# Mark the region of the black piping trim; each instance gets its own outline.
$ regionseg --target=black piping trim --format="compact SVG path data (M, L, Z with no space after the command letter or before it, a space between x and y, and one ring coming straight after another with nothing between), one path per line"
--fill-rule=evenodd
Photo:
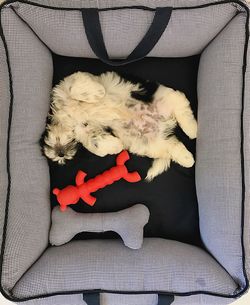
M186 7L176 7L172 9L174 10L195 9L229 3L234 3L244 8L246 13L245 36L245 41L243 59L242 75L243 79L242 88L242 98L241 121L241 158L242 180L242 203L241 226L242 261L243 273L245 280L245 287L235 295L229 295L204 291L195 291L179 293L177 292L155 291L128 291L96 290L88 290L61 292L57 292L49 294L39 295L20 299L7 294L2 286L3 259L6 241L9 206L9 201L11 184L10 163L9 153L10 151L10 138L12 115L14 95L13 94L13 85L10 61L7 43L3 31L1 19L1 12L4 7L13 3L23 3L39 7L58 10L66 10L70 11L75 10L80 10L80 8L68 8L52 7L36 3L26 0L21 0L17 1L13 0L8 0L0 5L0 35L5 49L7 66L8 66L9 78L10 102L9 108L8 129L7 150L6 161L8 180L8 184L6 200L5 216L3 230L3 235L0 260L0 291L8 300L16 302L22 302L40 298L44 298L59 295L72 295L77 294L100 293L129 294L161 294L181 296L188 296L201 294L232 299L239 297L247 291L249 287L249 281L247 277L244 240L245 204L245 179L244 172L245 174L244 155L244 121L245 89L245 84L246 82L245 77L247 65L247 55L249 39L249 10L247 5L237 0L225 0L196 6ZM103 8L98 11L102 11L124 9L140 9L152 11L156 9L142 6L122 6L124 7Z
M7 140L6 161L6 169L8 178L8 182L6 200L5 215L4 219L3 232L1 249L0 262L0 289L1 293L3 290L5 297L6 295L2 287L3 258L4 256L5 247L7 231L7 227L9 208L10 191L11 185L10 164L10 157L9 159L10 151L10 141L11 123L12 119L13 103L13 84L9 55L7 44L5 38L3 31L2 24L2 16L1 11L2 7L0 7L0 36L2 40L4 46L9 77L9 87L10 101L9 108L8 127L7 131L8 135Z
M27 0L7 0L0 5L0 9L1 11L2 7L17 3L22 3L37 7L48 9L56 10L71 11L78 11L82 9L83 8L75 7L59 7L46 5L34 2ZM246 9L248 9L247 5L243 3L239 0L223 0L215 2L186 7L185 6L179 7L173 7L173 10L197 9L201 8L205 8L210 6L224 4L233 3L237 4ZM155 8L146 6L141 6L137 5L139 6L122 6L114 7L102 8L98 8L98 11L102 12L103 11L117 10L130 9L136 9L150 11L155 11Z
M242 185L242 198L241 221L241 235L242 257L243 273L246 283L246 287L249 287L249 282L246 269L246 255L244 239L245 212L246 208L245 207L245 195L246 191L245 180L245 166L244 143L244 117L245 101L246 79L246 73L248 61L247 57L248 53L249 41L250 34L249 29L249 20L250 14L249 9L246 9L247 15L245 27L245 41L243 59L242 75L243 79L242 84L242 92L241 115L241 145L240 149L241 157L241 163Z

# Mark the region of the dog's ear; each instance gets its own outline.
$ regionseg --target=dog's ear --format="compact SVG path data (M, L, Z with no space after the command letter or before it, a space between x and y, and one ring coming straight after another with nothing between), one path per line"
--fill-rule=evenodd
M92 87L93 92L92 93L94 98L93 101L88 101L91 102L96 102L103 98L104 97L106 92L104 86L98 82L95 82L93 88Z
M93 75L89 73L81 72L77 72L70 77L72 77L71 82L69 89L71 97L74 99L84 102L90 103L94 103L98 102L104 97L105 93L105 89L103 85L98 81L98 77Z

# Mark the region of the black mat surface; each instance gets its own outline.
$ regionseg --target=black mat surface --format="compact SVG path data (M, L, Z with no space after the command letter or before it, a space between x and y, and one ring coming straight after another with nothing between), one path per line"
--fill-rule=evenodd
M194 168L187 169L173 163L168 171L154 179L150 184L143 181L133 184L121 180L110 186L96 192L97 201L94 207L89 206L81 201L76 205L71 206L75 211L88 213L117 211L139 203L145 204L150 209L150 220L145 229L145 236L166 238L197 245L201 244L200 238L198 210L195 183L195 172ZM196 87L199 62L199 55L186 58L147 58L135 63L120 67L111 67L95 59L65 57L53 54L54 72L53 86L57 84L66 76L78 71L85 71L95 74L113 70L122 73L128 73L143 78L157 81L167 86L183 91L190 101L195 117L197 112L197 96ZM75 176L79 168L88 173L86 180L93 177L115 165L115 156L109 156L102 158L94 155L84 149L80 149L75 158L64 166L59 166L50 162L51 190L55 187L62 188L69 184L74 184ZM152 162L150 159L131 155L131 160L127 162L129 170L137 170L144 178ZM112 232L101 233L103 234L87 233L78 234L74 239L103 238L117 238L116 234ZM176 135L195 156L195 140L191 140L177 127ZM53 208L57 204L56 197L51 194L51 204Z

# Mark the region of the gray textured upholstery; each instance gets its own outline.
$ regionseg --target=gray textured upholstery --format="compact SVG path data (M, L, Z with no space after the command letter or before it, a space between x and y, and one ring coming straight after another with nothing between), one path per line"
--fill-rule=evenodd
M48 109L53 70L50 52L27 26L10 8L5 8L1 14L3 28L9 51L14 93L13 115L10 139L10 170L12 179L5 251L4 255L2 284L7 293L11 291L14 296L23 298L43 294L98 288L111 290L150 291L157 290L183 292L202 290L233 295L240 284L243 288L245 284L242 267L241 222L242 183L240 149L240 117L241 113L242 63L245 34L245 13L235 16L237 7L230 3L201 9L175 11L165 33L150 55L155 56L189 56L204 51L201 57L198 83L199 105L199 133L197 143L197 158L196 169L201 231L203 240L207 248L220 264L204 251L195 247L171 241L156 239L146 239L142 248L136 252L128 249L119 241L89 241L73 242L61 247L50 248L43 253L47 246L50 221L49 186L49 175L46 161L40 154L38 140L43 129ZM33 29L52 50L62 55L94 57L85 36L79 12L60 11L34 7L24 4L15 7L16 11ZM101 21L108 52L113 57L127 56L143 36L153 17L152 12L135 10L101 12ZM0 106L0 148L0 234L2 229L7 185L6 158L7 127L9 103L9 85L5 53L0 39ZM247 268L250 273L250 226L249 222L250 208L250 156L250 119L250 105L246 102L244 114L244 135L246 200L245 205L245 243ZM157 295L126 296L122 295L102 294L101 305L146 305L157 305ZM127 0L90 1L36 0L37 3L74 7L80 6L109 7L129 4ZM196 295L188 297L175 297L174 305L198 304L215 305L227 304L234 300L204 295ZM24 302L28 305L85 305L80 295L59 296ZM136 0L131 5L166 6L190 6L216 1L202 0L162 0L158 1ZM250 73L248 67L246 77L246 101L250 98Z
M235 15L236 9L233 5L224 5L214 6L204 9L202 14L197 9L187 10L173 11L171 19L167 28L162 37L150 54L148 56L171 57L179 57L199 54L209 42L230 20ZM39 8L20 4L16 10L20 16L27 21L39 36L55 53L67 56L95 57L88 44L86 36L83 29L81 12L77 11L66 11L51 10L44 8ZM109 55L113 58L128 56L142 38L153 18L153 12L138 10L122 10L120 11L108 11L100 13L100 17L103 30L103 34ZM109 1L107 6L105 1L100 1L98 6L102 7L111 6L117 6L116 1ZM88 7L90 2L86 1L81 3L83 7ZM156 3L151 1L150 6L156 6ZM166 6L167 1L160 3ZM178 20L182 20L181 24Z
M158 305L158 299L157 295L133 295L107 294L101 294L101 305L154 305ZM234 300L230 299L205 295L193 295L195 296L181 297L175 296L174 302L170 305L224 305L229 304Z
M77 291L92 289L94 288L103 290L116 291L169 291L182 292L202 290L210 291L227 294L233 294L237 286L228 273L225 272L212 257L203 250L194 246L168 240L152 238L146 238L141 249L135 251L123 246L123 241L117 240L96 240L74 241L62 246L49 248L44 254L36 263L22 278L15 286L13 290L14 295L21 297L28 295L48 294L53 292L68 291L72 290Z
M87 303L83 301L83 295L81 294L75 294L71 295L59 295L51 297L45 298L34 299L29 301L19 303L22 305L92 305L90 304L85 304ZM115 304L118 305L120 304Z
M150 305L157 305L158 303L158 296L155 294L133 295L117 294L113 294L103 293L100 298L101 304L102 305L118 305L116 304L123 305Z
M34 35L20 19L9 9L2 12L2 22L5 35L8 45L13 82L14 99L13 104L13 116L10 137L10 163L11 181L10 204L6 243L3 267L3 275L2 284L5 289L11 289L17 281L30 266L41 254L48 245L48 234L50 223L49 184L49 174L47 164L41 154L38 142L44 128L45 120L48 111L50 90L52 81L52 60L48 51L34 36ZM9 100L3 100L3 107L0 111L4 114L5 106L8 114ZM6 132L3 137L5 142ZM8 74L4 76L8 79Z
M32 2L34 3L46 5L53 7L59 7L57 8L64 7L70 8L87 7L98 7L102 8L105 7L110 8L108 7L129 6L139 6L156 7L163 6L184 7L189 7L206 4L210 2L216 3L222 0L187 0L189 1L183 0L154 0L152 3L152 0L108 0L103 1L93 0L75 0L71 1L63 0L33 0ZM229 5L234 5L233 3Z
M198 112L199 134L197 141L196 176L196 186L199 205L201 234L206 247L237 281L244 285L244 279L242 271L241 225L242 184L240 144L241 139L240 128L241 113L242 75L243 56L245 33L244 26L246 17L238 14L230 23L213 41L202 54L200 63L198 79L198 90L199 108Z
M147 294L139 295L131 294L133 295L123 294L114 294L102 293L100 296L100 305L158 305L158 298L157 294ZM50 305L92 305L87 303L83 301L83 294L77 294L75 295L61 295L53 297L39 299L28 301L24 303L22 301L21 305ZM195 303L191 305L196 305Z
M1 242L3 228L5 211L6 191L8 183L8 180L6 168L6 150L8 123L9 102L10 96L9 89L8 70L5 53L2 40L0 40L0 64L1 68L0 79L0 126L0 171L1 175L0 192L0 240Z
M246 255L246 266L249 279L250 277L250 220L249 222L250 214L250 188L248 187L250 184L250 103L246 102L244 110L244 144L245 166L245 182L246 186L245 191L245 215L244 228L245 226L244 233L244 240ZM250 100L250 70L248 66L246 71L245 88L245 102ZM250 49L248 47L247 59L249 64L250 54Z
M100 296L100 305L158 305L158 296L155 294L130 295L126 294L118 294L102 293ZM232 303L234 299L218 297L206 295L196 295L185 297L175 296L174 302L170 305L226 305ZM52 297L33 300L23 303L19 303L22 305L90 305L83 301L83 295L81 294L75 295L61 295Z

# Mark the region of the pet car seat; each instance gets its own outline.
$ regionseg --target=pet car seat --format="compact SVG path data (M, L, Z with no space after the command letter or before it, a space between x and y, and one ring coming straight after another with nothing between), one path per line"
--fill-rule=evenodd
M5 1L1 6L0 75L0 225L1 246L0 275L1 291L7 299L27 305L196 305L200 304L219 305L232 303L246 292L249 284L250 244L250 89L249 47L249 10L245 1L231 0L134 0L109 0L105 1L81 0L68 1L58 0ZM57 203L51 192L51 187L69 184L78 169L82 168L92 177L114 164L114 156L100 158L81 149L74 160L64 167L59 167L49 163L41 153L39 140L44 129L49 108L51 88L67 75L79 70L98 74L109 70L131 74L156 81L182 91L187 95L198 121L198 136L196 142L187 139L180 131L176 131L186 145L196 156L195 168L185 169L173 163L168 171L150 183L127 184L121 181L96 193L98 202L93 209L82 203L74 207L77 212L112 212L127 208L137 203L145 204L150 212L149 223L145 226L143 245L138 251L127 248L115 233L108 232L101 234L79 234L69 243L59 246L50 245L51 210ZM152 160L133 155L128 166L139 171L143 178Z

